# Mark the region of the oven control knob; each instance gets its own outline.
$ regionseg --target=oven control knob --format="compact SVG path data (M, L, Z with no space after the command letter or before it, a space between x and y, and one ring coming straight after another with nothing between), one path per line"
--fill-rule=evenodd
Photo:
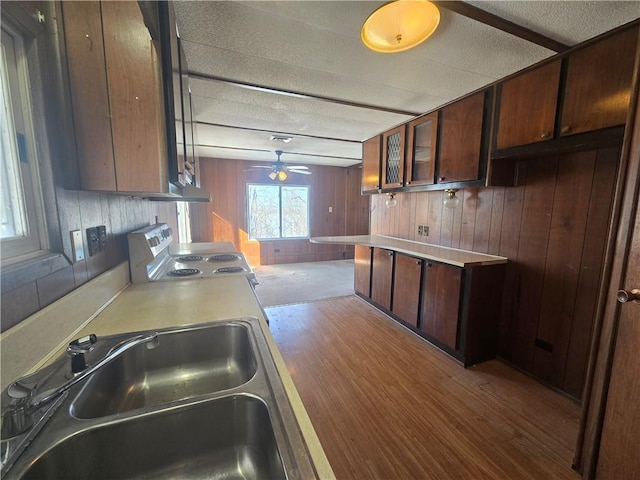
M159 245L159 240L157 236L153 237L152 236L149 240L149 244L151 247L155 247Z
M166 228L168 229L163 230L163 233L166 239L172 235L172 229L170 228Z

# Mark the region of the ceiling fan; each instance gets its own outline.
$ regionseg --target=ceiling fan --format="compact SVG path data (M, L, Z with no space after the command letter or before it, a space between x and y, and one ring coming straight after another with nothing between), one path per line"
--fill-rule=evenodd
M307 175L311 174L307 166L301 165L287 165L281 161L280 157L284 151L276 150L277 160L273 162L270 166L254 166L251 168L263 168L270 169L271 171L268 176L273 180L277 179L281 181L285 181L289 173L294 173Z

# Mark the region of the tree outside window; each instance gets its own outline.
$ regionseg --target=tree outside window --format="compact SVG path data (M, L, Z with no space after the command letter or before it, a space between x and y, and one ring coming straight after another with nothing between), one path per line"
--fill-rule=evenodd
M294 238L307 238L309 234L309 186L251 184L247 184L248 230L249 238L256 240Z

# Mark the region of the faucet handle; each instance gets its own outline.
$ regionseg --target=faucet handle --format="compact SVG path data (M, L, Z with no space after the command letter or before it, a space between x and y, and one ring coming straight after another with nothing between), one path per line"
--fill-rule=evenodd
M97 336L94 334L90 334L90 335L76 339L69 343L67 350L67 352L72 353L83 353L92 351L94 347L93 346L97 341Z
M87 336L82 337L70 342L67 348L67 353L71 358L71 369L74 374L79 373L86 369L87 365L83 354L90 352L94 349L93 345L97 342L97 337L94 333Z

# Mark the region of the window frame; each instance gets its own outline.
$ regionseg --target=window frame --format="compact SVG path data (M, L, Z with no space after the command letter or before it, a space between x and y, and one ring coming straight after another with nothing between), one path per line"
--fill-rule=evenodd
M246 216L246 228L248 240L256 242L267 241L276 241L305 240L311 238L311 189L310 185L300 184L277 184L253 182L248 182L245 184ZM278 228L280 237L273 237L253 238L251 235L251 211L249 197L249 189L251 186L278 187L278 202L279 224ZM282 212L282 188L302 188L306 189L307 195L306 236L286 237L282 236L283 219Z
M13 112L13 118L9 119L11 130L10 134L19 130L14 123L16 107L20 109L23 125L20 126L24 136L24 152L27 158L26 166L21 160L16 139L14 147L16 155L17 170L20 171L20 180L23 211L21 213L25 220L26 226L26 235L7 238L0 240L1 248L0 261L2 265L8 265L49 253L49 240L46 222L40 166L41 161L37 145L34 123L34 109L30 76L29 62L26 44L28 39L9 23L2 21L2 34L11 37L15 58L17 85L7 84L8 94L12 100L11 104L8 108ZM7 59L4 43L1 60L3 64ZM17 93L20 105L16 105L14 97Z

